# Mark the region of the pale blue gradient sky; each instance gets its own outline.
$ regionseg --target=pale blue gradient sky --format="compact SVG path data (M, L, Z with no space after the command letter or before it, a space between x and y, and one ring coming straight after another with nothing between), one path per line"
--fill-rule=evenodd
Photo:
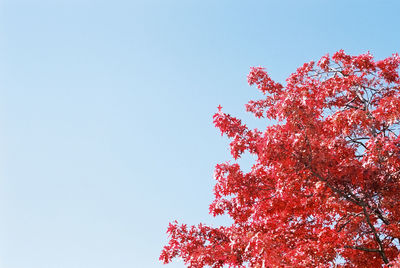
M282 81L302 63L343 48L350 53L358 54L369 50L380 59L400 50L400 25L398 13L400 1L241 1L230 0L174 1L161 0L131 1L49 0L45 1L1 0L0 7L0 268L49 268L162 267L157 258L166 239L165 233L168 222L175 219L190 224L201 222L216 224L227 223L226 218L214 219L207 214L212 195L214 164L230 159L226 141L212 125L212 115L220 103L226 112L247 119L252 118L244 112L244 102L261 96L256 89L247 87L246 78L250 66L266 66L273 78ZM250 120L249 126L262 126L268 123ZM178 262L165 267L185 267Z

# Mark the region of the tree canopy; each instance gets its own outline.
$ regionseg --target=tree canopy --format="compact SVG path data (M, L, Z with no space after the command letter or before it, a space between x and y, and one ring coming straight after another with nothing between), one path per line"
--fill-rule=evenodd
M400 138L399 134L400 116L400 79L398 70L400 59L398 53L377 62L370 53L352 56L341 50L330 56L323 56L319 61L306 63L289 76L284 84L273 81L264 68L252 67L248 77L249 85L255 85L264 95L263 99L250 101L245 108L263 121L269 119L271 123L264 130L250 129L241 120L223 112L220 106L213 118L214 124L225 135L231 139L230 148L233 159L239 159L245 151L254 155L256 159L249 172L244 172L236 161L218 164L215 169L216 184L214 190L215 199L210 206L210 213L215 216L225 214L232 218L233 224L229 226L213 227L202 224L191 226L174 222L168 226L169 242L160 254L160 260L167 263L176 257L181 258L188 267L282 267L286 266L305 267L363 267L400 266Z

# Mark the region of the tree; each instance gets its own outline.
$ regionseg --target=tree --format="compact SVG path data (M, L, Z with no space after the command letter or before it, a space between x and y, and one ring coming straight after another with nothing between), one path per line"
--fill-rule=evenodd
M265 131L250 129L238 119L222 112L221 106L213 118L215 126L231 139L230 148L233 158L238 160L245 151L255 155L256 159L249 173L244 173L237 162L218 164L215 169L216 184L214 189L215 199L210 206L210 212L213 216L227 214L233 219L233 225L225 227L212 227L201 224L192 227L174 222L168 226L169 242L160 254L160 260L167 263L176 257L182 258L188 267L224 267L330 267L334 266L363 267L400 266L399 256L400 248L400 79L398 71L400 56L396 54L376 62L370 53L350 57L341 49L332 56L325 55L316 63L312 61L302 66L286 80L286 85L273 81L262 67L252 67L248 79L249 85L255 85L264 95L263 99L248 102L246 109L260 119L267 118L276 124L267 126Z

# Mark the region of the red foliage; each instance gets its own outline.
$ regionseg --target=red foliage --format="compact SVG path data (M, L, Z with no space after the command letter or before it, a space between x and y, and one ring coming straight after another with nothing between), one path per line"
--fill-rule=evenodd
M257 117L273 119L278 123L268 126L264 132L249 128L238 119L222 112L221 107L214 117L214 124L233 141L230 145L232 156L237 160L245 151L255 155L256 160L250 172L244 173L237 163L217 164L215 172L216 184L214 189L215 199L210 206L211 215L227 214L235 221L231 226L215 228L202 225L189 227L173 222L168 229L169 243L162 251L160 260L167 263L176 257L182 258L188 267L221 266L238 267L331 267L336 265L346 267L399 267L400 251L400 80L398 70L400 58L397 54L380 61L375 61L370 53L357 56L346 55L342 50L332 56L326 55L317 62L306 63L288 78L285 86L272 80L262 67L252 68L248 78L249 85L254 85L266 95L262 100L250 101L245 107Z

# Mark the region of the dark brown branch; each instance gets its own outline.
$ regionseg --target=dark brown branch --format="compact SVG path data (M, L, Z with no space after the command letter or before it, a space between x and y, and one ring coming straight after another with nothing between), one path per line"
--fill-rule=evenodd
M385 264L389 263L389 262L386 256L382 242L373 224L371 223L369 214L368 213L365 206L363 208L363 212L365 216L367 223L370 227L374 235L374 237L379 246L379 251L378 251L382 258Z
M365 207L371 209L377 216L380 220L387 225L391 224L390 223L382 214L380 210L376 208L372 208L367 202L365 202L359 198L348 189L347 192L344 191L334 186L328 182L328 179L315 172L311 166L306 163L303 163L307 169L311 172L312 175L316 177L321 181L325 182L328 187L329 188L343 198L344 198L348 201L353 203L361 207Z
M352 138L348 136L346 137L352 142L360 145L366 149L367 149L366 145L364 143Z
M339 226L337 231L340 232L345 228L348 223L350 223L353 218L356 217L360 216L363 213L353 213L349 214L351 215L347 214L339 219L335 227L338 226ZM344 219L345 221L345 222L341 224L341 223Z
M353 249L360 250L368 252L380 252L380 250L379 249L375 249L367 248L356 246L345 246L343 247Z

